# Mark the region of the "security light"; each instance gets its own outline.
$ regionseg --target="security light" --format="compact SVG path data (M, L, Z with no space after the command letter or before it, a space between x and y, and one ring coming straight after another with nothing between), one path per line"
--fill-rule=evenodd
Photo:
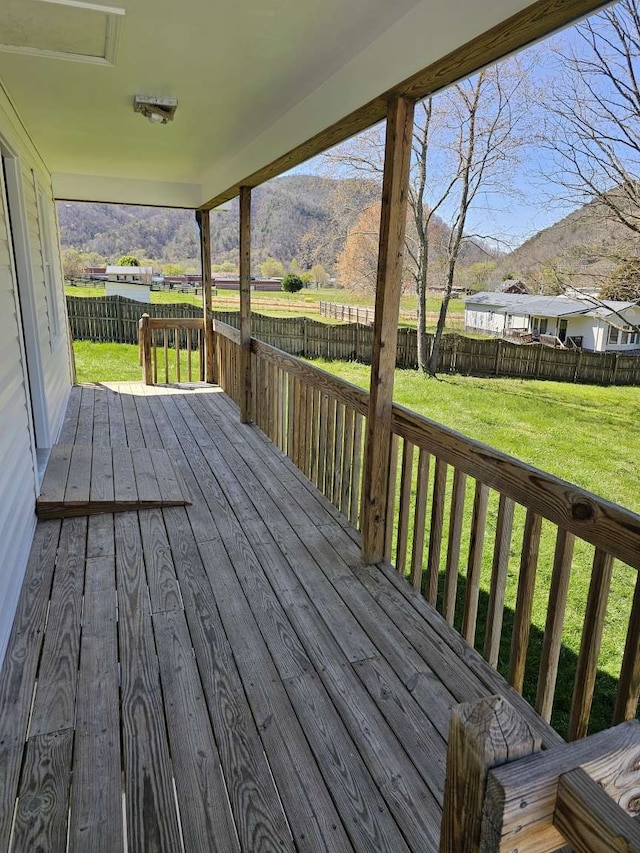
M134 112L142 113L151 123L160 124L166 124L173 119L178 103L177 99L135 95L133 102L133 106Z

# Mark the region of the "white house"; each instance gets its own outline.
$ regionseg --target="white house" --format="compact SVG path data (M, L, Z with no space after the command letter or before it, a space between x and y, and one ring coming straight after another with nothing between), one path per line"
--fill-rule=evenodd
M106 267L107 280L105 284L105 292L107 296L119 295L129 299L146 303L150 302L150 287L153 275L152 267L146 266L125 266L111 265Z
M110 265L106 267L106 273L109 280L119 282L151 284L153 273L152 266L128 266Z
M465 299L465 330L500 336L514 335L519 332L532 334L535 340L544 334L555 337L563 344L572 344L593 352L618 351L630 351L640 349L640 335L636 329L640 324L640 308L632 302L603 301L599 306L588 300L558 296L553 297L518 294L482 292Z

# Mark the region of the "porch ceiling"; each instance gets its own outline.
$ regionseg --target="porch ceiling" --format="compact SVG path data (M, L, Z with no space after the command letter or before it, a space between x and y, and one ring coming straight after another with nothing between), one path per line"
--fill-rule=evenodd
M0 51L0 78L54 178L54 193L61 198L127 202L196 207L223 195L226 190L429 65L528 6L530 0L489 0L471 5L465 0L327 0L305 4L294 0L182 0L121 0L120 35L114 65L78 62L38 55ZM62 30L71 6L77 19L77 0L30 0L25 4L23 44L34 44L42 34L40 14L52 20L52 45L66 44ZM174 97L179 101L175 122L154 127L131 109L134 94ZM566 20L597 4L588 0L546 2ZM83 9L89 28L96 28L95 13ZM55 9L59 9L61 33L55 34Z

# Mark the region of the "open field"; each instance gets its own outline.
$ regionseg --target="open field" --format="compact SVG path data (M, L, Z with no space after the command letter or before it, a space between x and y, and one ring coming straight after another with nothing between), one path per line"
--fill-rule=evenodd
M280 291L261 291L252 293L252 307L261 313L270 316L284 317L293 315L310 317L319 321L330 323L335 321L320 316L319 309L320 300L363 307L374 307L374 295L358 294L339 288L311 289L305 288L297 293L291 294ZM184 303L198 305L202 305L202 297L191 294L170 291L151 291L151 302L157 304ZM239 310L239 296L238 292L220 291L212 300L213 310ZM65 291L67 295L79 297L101 297L105 295L104 287L90 287L65 285ZM430 325L434 325L441 302L440 297L429 297L427 304ZM452 318L461 318L464 314L464 302L460 299L454 299L450 301L449 314ZM405 310L415 311L416 307L416 296L405 296L401 302L401 307Z
M432 381L413 371L397 370L395 399L400 403L450 427L629 508L640 512L640 493L636 468L637 443L635 426L640 416L640 396L637 388L607 388L546 382L449 376ZM593 707L592 730L608 726L636 576L635 571L616 564L599 665L598 690L600 697ZM562 733L566 728L577 653L582 632L584 607L590 578L592 550L579 544L575 553L553 725ZM78 382L139 380L140 376L137 346L80 342L75 343ZM524 693L531 702L535 695L537 669L548 602L548 591L553 555L553 529L545 523L541 542L537 590L534 602L532 634ZM504 673L509 659L510 627L517 589L521 531L525 512L517 510L507 584L504 639L499 661ZM361 364L323 361L316 365L357 385L368 388L369 368ZM484 555L481 602L477 645L481 648L491 568L491 549L487 544ZM490 502L486 541L490 544L498 510L495 495ZM467 553L463 544L459 570L460 602L464 591ZM471 486L467 490L467 508L473 496ZM447 524L445 520L443 543L447 542ZM463 543L468 542L468 527L463 533Z

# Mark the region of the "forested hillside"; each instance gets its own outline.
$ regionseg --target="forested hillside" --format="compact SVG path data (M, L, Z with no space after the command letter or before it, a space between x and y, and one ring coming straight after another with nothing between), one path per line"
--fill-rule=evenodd
M638 237L614 218L603 203L593 202L576 210L550 227L539 232L509 254L504 255L497 266L498 279L510 274L525 281L532 291L561 292L565 287L592 288L601 287L624 258L637 256Z
M373 180L343 181L313 176L287 176L272 181L253 190L253 257L256 264L271 255L287 265L295 256L303 265L320 263L331 269L348 229L363 209L379 197L379 188ZM95 252L113 261L125 253L161 261L199 266L198 234L193 211L186 211L135 206L81 203L59 203L58 209L63 247L85 252ZM214 263L237 262L238 244L238 221L237 202L232 202L229 210L212 213L212 256Z

